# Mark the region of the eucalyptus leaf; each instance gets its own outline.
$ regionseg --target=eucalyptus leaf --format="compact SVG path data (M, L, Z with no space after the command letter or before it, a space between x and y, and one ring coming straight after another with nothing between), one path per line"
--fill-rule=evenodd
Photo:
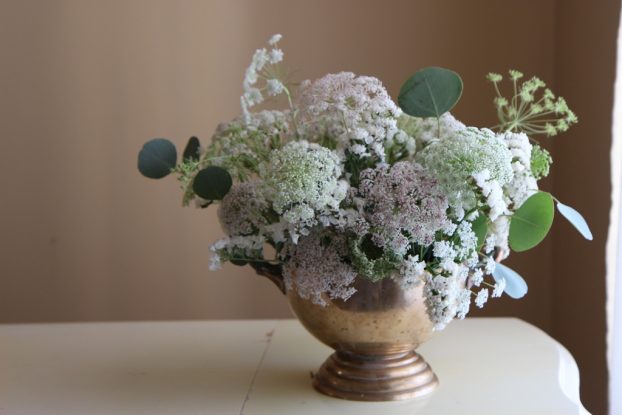
M477 245L478 249L482 247L485 241L487 235L488 229L487 218L484 214L480 214L471 224L473 232L477 235Z
M459 100L461 96L463 88L463 84L459 75L453 71L444 68L436 67L429 67L418 71L407 80L401 88L398 98L399 105L406 114L417 117L439 117L444 113L452 109Z
M228 171L221 167L215 166L210 166L198 172L193 181L193 189L196 194L202 198L208 200L221 200L229 191L232 185L232 178Z
M583 217L578 211L571 207L563 204L557 201L557 208L560 213L578 230L585 239L589 240L593 240L593 236L586 221Z
M537 192L528 198L515 212L511 218L509 233L509 242L511 249L517 252L525 251L534 247L540 243L547 235L551 227L554 216L554 205L552 196L546 192Z
M192 136L189 140L184 150L183 155L183 161L198 161L200 156L199 152L200 148L200 143L198 137Z
M500 282L501 280L505 280L505 287L504 292L512 298L517 299L522 298L527 293L528 289L527 283L525 281L520 275L510 268L500 263L497 263L492 275L496 282Z
M156 138L145 143L138 155L138 169L142 175L149 178L158 179L167 176L176 165L177 155L176 149L173 143L166 139L162 138Z

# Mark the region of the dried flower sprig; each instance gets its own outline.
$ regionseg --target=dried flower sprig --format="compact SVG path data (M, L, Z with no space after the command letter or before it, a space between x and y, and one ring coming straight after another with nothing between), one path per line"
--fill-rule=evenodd
M578 123L578 118L568 106L563 97L556 97L553 93L540 78L534 77L519 84L518 80L524 77L523 73L511 69L508 74L513 85L513 95L509 100L501 94L498 84L503 80L503 75L496 73L489 73L486 78L493 83L497 95L494 101L500 123L495 127L502 132L523 132L529 135L541 135L554 136L561 132L565 132L573 124ZM541 91L541 97L536 97Z

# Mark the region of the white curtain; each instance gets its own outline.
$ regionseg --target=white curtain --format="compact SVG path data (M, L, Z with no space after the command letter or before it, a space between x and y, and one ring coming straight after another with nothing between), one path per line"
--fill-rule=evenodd
M610 225L607 244L607 322L608 326L607 341L607 358L610 376L609 388L610 410L610 415L622 415L622 226L622 87L622 26L618 31L617 50L617 63L614 102L611 158L612 186L612 206L610 214Z

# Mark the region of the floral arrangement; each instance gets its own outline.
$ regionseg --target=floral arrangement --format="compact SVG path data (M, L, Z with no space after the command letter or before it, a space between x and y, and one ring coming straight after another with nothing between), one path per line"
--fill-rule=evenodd
M515 272L499 262L512 252L531 249L544 239L551 226L556 208L589 240L591 231L579 213L538 188L538 181L548 175L552 157L533 137L539 135L555 136L577 122L575 114L536 77L523 81L520 71L508 71L512 87L509 99L501 94L502 75L488 74L496 93L494 101L500 123L491 129L466 126L449 113L462 94L462 81L454 71L433 67L418 71L403 85L396 104L377 78L343 72L300 83L296 89L288 80L282 65L284 53L279 47L280 34L269 39L269 46L256 51L243 79L242 116L219 126L206 147L192 136L179 163L174 145L166 139L149 140L138 155L138 168L143 175L155 179L174 173L183 188L183 205L194 202L204 208L218 201L218 218L227 236L211 246L211 269L218 269L225 260L237 265L249 264L262 273L283 276L287 290L295 286L299 295L323 306L328 298L346 300L356 292L353 283L358 277L378 281L389 277L405 287L422 284L428 314L438 330L455 318L464 318L472 303L481 308L489 298L507 294L516 299L528 292L526 282ZM284 96L288 109L251 112L252 108L270 97Z

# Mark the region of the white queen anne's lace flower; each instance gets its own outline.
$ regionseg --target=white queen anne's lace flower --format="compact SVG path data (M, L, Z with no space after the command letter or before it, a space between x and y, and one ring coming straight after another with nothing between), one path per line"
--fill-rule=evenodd
M428 273L425 271L426 261L420 260L418 255L409 255L404 261L398 276L394 276L394 280L395 278L401 286L407 288L412 286L416 286L423 282L427 279Z
M272 46L274 46L282 39L282 35L280 34L275 34L269 39L268 43Z
M357 291L352 286L357 275L350 265L346 264L340 257L347 254L345 238L341 235L316 229L307 236L302 236L297 244L288 243L286 250L290 257L285 265L283 274L285 278L286 286L290 291L295 286L297 294L301 297L320 305L327 305L324 295L331 299L339 299L346 300Z
M414 137L417 143L417 148L420 149L432 142L438 139L443 139L452 136L457 132L467 128L464 124L457 120L451 113L447 112L441 116L438 120L434 117L428 118L419 118L410 116L406 114L402 114L398 120L398 127L402 129L408 135Z
M504 187L505 192L514 206L514 208L518 208L531 195L538 191L538 185L536 180L531 171L531 158L532 146L526 134L508 132L503 135L505 142L513 157L512 168L514 172L513 179L507 183Z
M324 218L336 217L340 202L345 198L347 191L347 182L340 180L342 173L340 162L337 156L328 149L305 141L296 141L288 144L281 149L272 151L269 160L260 167L260 176L263 181L263 192L271 203L274 210L290 225L290 231L292 238L296 238L299 232L303 234L307 233L309 229Z
M243 259L263 259L263 247L266 240L261 236L253 235L251 236L237 236L220 239L210 246L210 250L212 254L210 265L210 269L215 270L220 269L222 262L227 261Z
M457 218L461 219L464 212L476 206L477 200L477 195L472 176L487 170L489 182L493 180L501 187L512 180L513 174L511 163L513 157L501 137L497 136L490 130L469 127L439 140L434 141L416 155L416 159L430 171L434 174L448 196L450 206L454 211Z
M402 112L391 99L383 85L377 78L365 76L357 76L349 71L336 74L329 74L315 81L306 81L302 83L298 100L299 118L303 126L303 134L309 141L321 141L327 138L335 142L339 151L349 150L361 156L375 156L381 160L385 159L384 146L385 140L391 140L400 131L397 126L397 118Z
M466 277L464 276L466 269L457 265L453 272L448 275L438 275L436 276L428 275L424 290L425 302L428 314L434 325L435 330L441 330L455 318L464 318L468 312L471 300L471 292L464 287Z
M360 195L364 201L363 212L371 227L372 240L378 246L390 250L399 255L404 255L411 243L427 246L433 242L436 233L445 227L448 221L446 214L447 206L447 199L438 187L435 179L419 164L404 161L396 163L392 166L381 165L374 169L367 169L361 173L361 180L359 188Z
M239 117L228 123L223 123L218 126L212 137L212 142L201 156L210 159L211 164L226 168L233 175L244 181L251 174L257 173L259 164L266 159L272 148L279 147L287 137L290 131L290 119L288 111L263 111L249 115L246 121Z
M283 92L284 88L283 84L280 80L276 79L271 79L267 80L267 91L268 95L273 96L274 96L278 95Z
M256 233L267 225L268 221L263 214L270 206L258 189L259 185L258 181L250 181L236 184L223 199L218 209L218 216L223 229L231 236L239 236L250 235Z
M483 308L484 304L486 303L488 299L489 293L488 289L481 289L477 294L475 299L475 303L478 308Z
M496 282L491 297L495 298L496 297L500 297L503 293L505 289L506 283L505 279L501 279Z
M275 65L282 61L284 56L283 51L276 46L282 35L277 34L272 36L268 42L272 49L269 50L265 48L256 50L249 65L246 70L243 82L243 94L240 99L240 102L243 114L242 119L247 123L250 119L250 108L263 102L264 98L259 82L262 78L267 80L266 88L269 95L274 96L279 94L284 91L284 86L280 80L270 76L273 72L269 70L270 65Z

